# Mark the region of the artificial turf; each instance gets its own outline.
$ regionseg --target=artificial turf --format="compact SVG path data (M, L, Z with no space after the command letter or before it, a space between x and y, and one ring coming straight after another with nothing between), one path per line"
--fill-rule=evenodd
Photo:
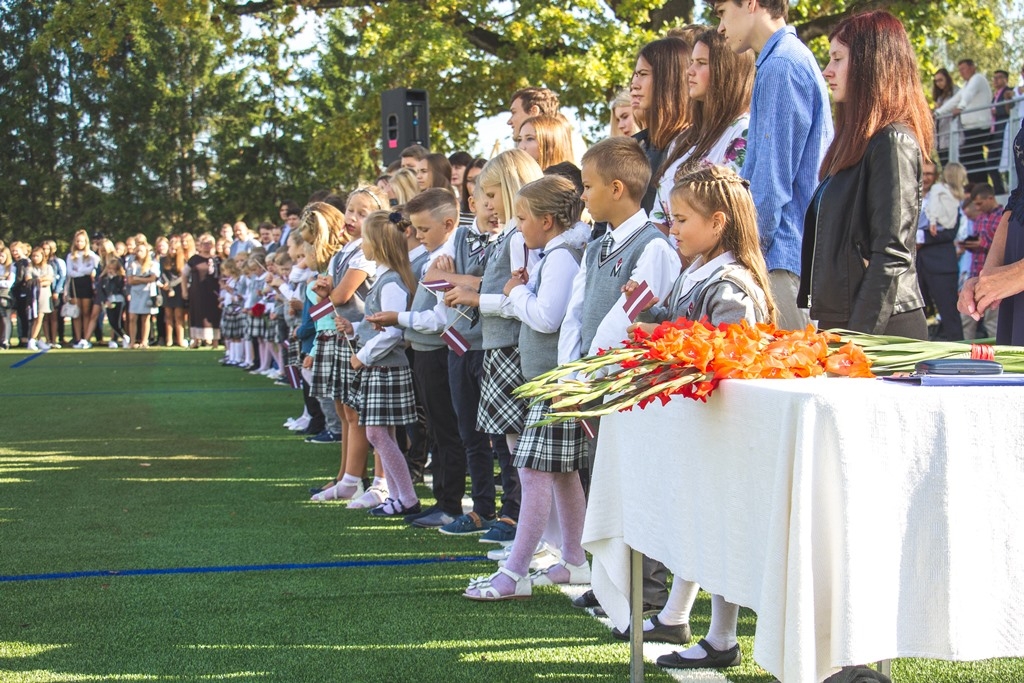
M181 350L109 351L53 351L35 356L11 351L0 356L0 391L4 408L0 423L0 681L351 681L355 682L628 681L628 649L554 588L539 589L530 601L479 605L459 597L470 577L494 571L477 539L452 537L369 516L336 503L312 504L306 490L337 472L338 447L307 445L279 425L302 409L299 393L237 370L217 366L214 352ZM1024 679L1019 659L960 665L911 660L894 663L896 681L989 683ZM773 679L752 662L754 615L744 609L739 625L745 665L726 674L735 683L769 683ZM707 632L710 605L703 594L691 620L696 635ZM672 681L666 673L648 665L646 681ZM99 577L57 578L53 574L104 571ZM182 572L118 575L119 570L170 570ZM419 489L426 504L430 490Z

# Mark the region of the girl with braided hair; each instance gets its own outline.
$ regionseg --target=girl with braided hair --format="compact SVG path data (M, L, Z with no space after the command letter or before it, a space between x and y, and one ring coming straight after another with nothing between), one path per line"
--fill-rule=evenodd
M632 327L652 332L658 322L680 318L706 321L712 325L746 320L750 324L772 322L775 308L769 285L767 267L759 245L755 209L747 182L729 168L710 166L685 175L675 185L670 196L673 221L671 233L677 240L680 255L691 263L678 277L663 305L650 307L638 316L639 322ZM673 668L722 668L740 665L741 657L736 635L739 606L712 594L712 619L707 637L688 649L658 657L657 664ZM659 614L643 621L644 640L684 643L690 640L689 616L699 589L698 584L676 576L667 601ZM615 629L612 635L628 640L628 633ZM638 284L630 280L623 291L631 292Z
M582 428L576 420L542 427L529 427L545 418L550 404L531 405L524 422L527 426L516 443L512 465L517 468L522 487L522 501L517 532L508 560L492 576L474 580L463 595L471 600L490 601L528 598L532 593L532 585L590 583L590 570L581 542L586 503L578 471L587 463L587 447ZM580 267L582 250L566 240L566 232L578 222L583 204L573 182L555 174L529 183L520 188L514 203L516 221L527 248L540 251L541 260L528 277L525 267L514 272L503 288L513 315L523 322L518 335L523 378L529 380L556 366L559 330L567 309L574 279ZM561 560L553 566L529 575L529 565L554 505L562 535Z

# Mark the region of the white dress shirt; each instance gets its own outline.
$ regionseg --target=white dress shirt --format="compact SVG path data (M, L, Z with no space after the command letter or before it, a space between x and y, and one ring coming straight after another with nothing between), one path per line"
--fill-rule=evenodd
M536 331L549 334L558 330L562 323L568 304L574 278L581 266L567 249L554 248L566 242L565 233L554 236L543 249L545 256L539 258L539 263L527 283L513 288L508 297L510 307L516 318ZM543 273L539 292L535 284L541 272Z
M597 330L589 349L581 349L581 329L586 285L587 261L585 255L580 269L573 280L571 297L560 332L558 362L562 364L576 360L584 355L593 355L598 349L618 346L626 335L626 330L631 323L623 308L625 295L621 294L615 304L605 315ZM667 240L655 239L646 245L629 278L639 283L646 281L655 295L662 301L668 295L681 267L679 256ZM614 246L627 238L646 224L648 220L646 212L642 209L611 231ZM600 248L600 242L594 242L587 248Z
M403 334L399 327L385 327L366 342L356 355L364 365L374 365L375 361L385 356L393 350L396 344L401 344ZM405 311L408 307L408 296L404 289L396 283L390 282L384 285L381 291L381 310L395 311ZM377 265L377 276L383 276L389 269L382 265Z

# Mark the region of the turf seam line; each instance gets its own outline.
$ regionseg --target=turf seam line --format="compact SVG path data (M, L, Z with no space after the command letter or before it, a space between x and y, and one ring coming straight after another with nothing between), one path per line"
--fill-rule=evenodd
M237 393L267 392L282 391L291 388L276 386L270 387L232 388L184 389L176 390L172 389L162 390L133 390L127 391L101 390L78 392L40 392L18 393L5 393L4 397L11 398L53 397L70 397L96 395L128 395L151 394L182 394Z
M241 572L349 568L389 567L485 561L484 556L452 556L438 558L424 558L397 560L368 560L310 563L299 563L194 567L113 570L104 570L18 575L0 575L0 582L14 582L108 577L141 576L184 574L219 573L237 573Z
M38 358L46 353L46 351L39 351L16 362L10 365L10 369L17 369Z

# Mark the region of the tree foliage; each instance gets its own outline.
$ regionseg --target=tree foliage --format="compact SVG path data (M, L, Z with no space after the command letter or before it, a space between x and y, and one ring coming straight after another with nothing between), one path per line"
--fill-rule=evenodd
M529 84L550 87L586 118L604 120L608 98L628 83L638 48L670 27L713 18L706 2L700 17L694 0L386 0L370 3L347 0L65 0L57 4L0 0L0 174L0 239L66 237L78 226L115 234L200 230L238 219L254 222L275 216L276 203L287 196L301 202L315 188L346 188L379 172L379 93L394 87L424 88L430 95L432 147L446 153L474 142L476 121L506 110L508 94ZM831 27L850 13L885 6L903 19L920 53L923 75L973 50L983 70L1004 66L1018 44L1000 33L1015 20L1010 0L799 0L790 9L790 21L821 56ZM299 30L311 23L319 28L314 40Z

